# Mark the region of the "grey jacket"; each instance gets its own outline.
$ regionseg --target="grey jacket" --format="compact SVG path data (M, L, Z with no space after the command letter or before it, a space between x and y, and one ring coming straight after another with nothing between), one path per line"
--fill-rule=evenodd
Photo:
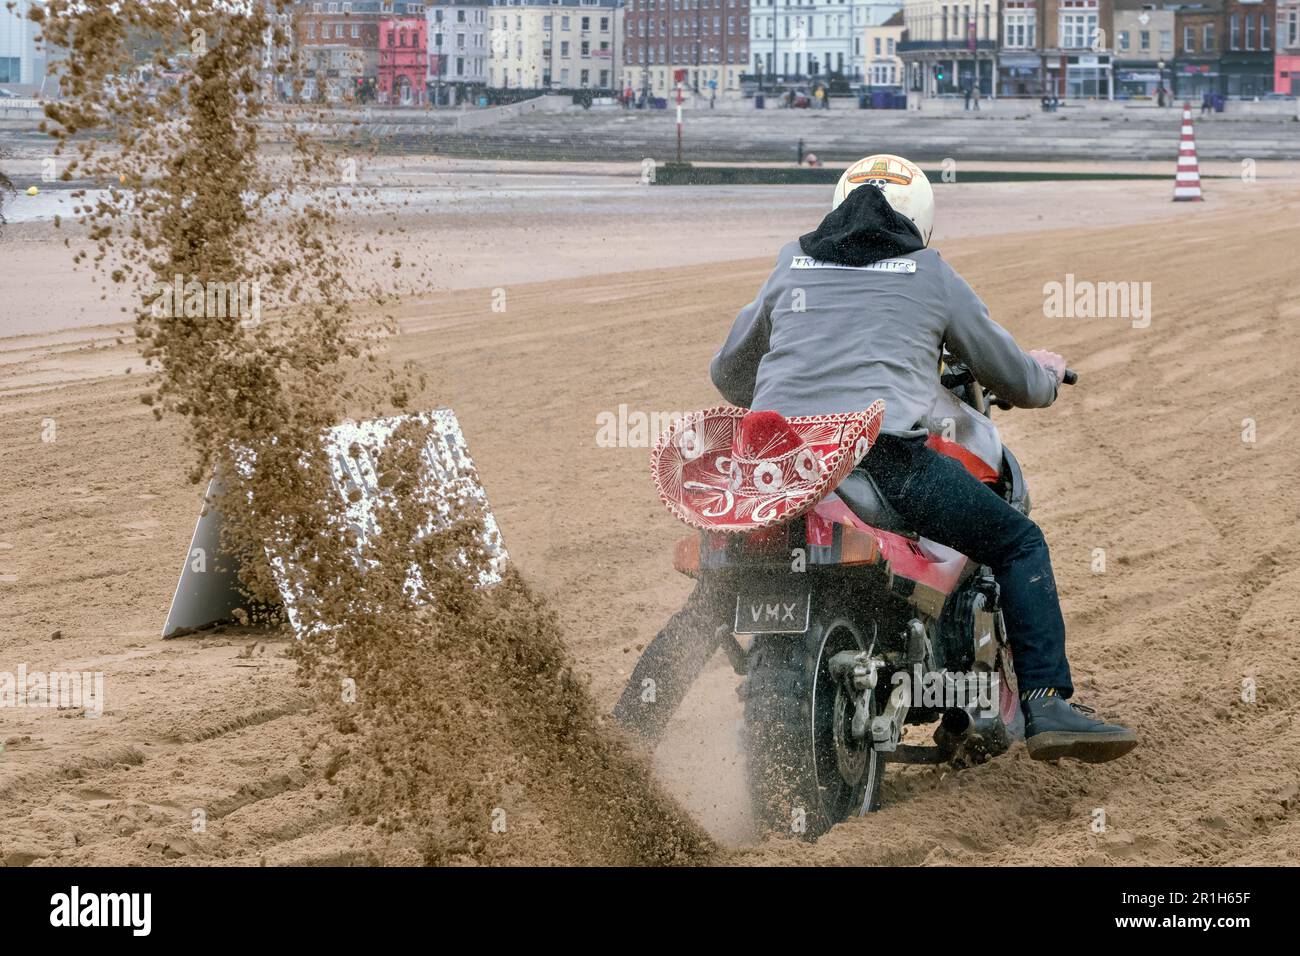
M990 318L988 310L968 284L931 248L861 266L850 266L814 260L794 240L782 247L775 267L754 300L741 311L709 370L715 386L732 405L796 416L866 410L876 399L885 399L884 432L903 436L924 433L918 426L935 401L942 346L969 365L981 383L1018 407L1046 407L1056 399L1056 376L1022 351L1008 332Z

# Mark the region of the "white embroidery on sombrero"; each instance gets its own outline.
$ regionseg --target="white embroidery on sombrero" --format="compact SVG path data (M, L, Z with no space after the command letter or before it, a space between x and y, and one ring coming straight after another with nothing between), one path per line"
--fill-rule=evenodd
M682 451L684 461L691 461L699 457L702 452L702 447L699 434L693 428L682 431L678 444Z
M795 460L795 469L799 476L807 481L816 481L821 475L821 461L810 448L800 449Z
M770 493L780 490L783 484L783 478L780 466L774 462L761 462L753 470L753 482L756 489L761 492Z

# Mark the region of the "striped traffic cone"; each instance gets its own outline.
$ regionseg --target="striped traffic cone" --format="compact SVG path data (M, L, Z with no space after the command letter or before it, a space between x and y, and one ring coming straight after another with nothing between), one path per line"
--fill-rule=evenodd
M1203 201L1196 151L1190 102L1184 105L1174 193L1174 201Z

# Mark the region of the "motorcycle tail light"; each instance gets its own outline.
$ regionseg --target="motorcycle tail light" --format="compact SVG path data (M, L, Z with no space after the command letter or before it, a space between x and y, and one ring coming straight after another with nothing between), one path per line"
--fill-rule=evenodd
M879 559L880 555L879 543L875 535L864 532L848 525L843 525L841 533L841 544L840 563L849 565L862 564L873 564Z
M678 540L675 545L673 562L675 570L689 576L696 576L700 568L700 559L701 539L700 535L689 535Z
M747 533L742 537L742 545L743 551L746 556L758 558L780 558L786 556L789 540L788 536L789 530L787 526L780 525Z

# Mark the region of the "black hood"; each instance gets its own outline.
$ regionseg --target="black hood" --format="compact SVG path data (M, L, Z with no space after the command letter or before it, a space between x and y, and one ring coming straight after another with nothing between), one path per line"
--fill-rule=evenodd
M850 192L843 202L824 218L816 230L802 236L799 242L804 253L817 260L851 266L863 266L879 260L914 252L925 247L915 225L892 208L878 188L865 184Z

